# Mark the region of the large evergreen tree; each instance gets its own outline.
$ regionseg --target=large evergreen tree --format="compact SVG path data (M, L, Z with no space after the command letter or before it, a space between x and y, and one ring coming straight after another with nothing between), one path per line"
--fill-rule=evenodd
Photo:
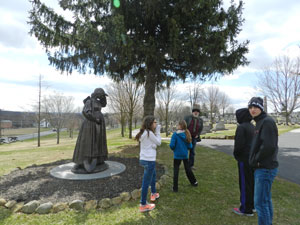
M240 43L236 40L242 24L242 0L237 6L232 2L228 9L224 9L222 0L88 0L59 0L59 4L63 9L73 12L74 21L69 21L38 0L31 0L33 8L30 12L30 23L32 27L30 33L36 37L45 48L51 65L62 71L70 73L75 69L82 73L91 72L100 75L106 73L114 79L121 79L125 76L130 76L140 82L145 83L144 115L153 114L155 105L155 88L165 82L178 79L184 80L190 77L199 77L204 80L230 73L237 67L248 63L244 55L248 51L247 47L248 41Z

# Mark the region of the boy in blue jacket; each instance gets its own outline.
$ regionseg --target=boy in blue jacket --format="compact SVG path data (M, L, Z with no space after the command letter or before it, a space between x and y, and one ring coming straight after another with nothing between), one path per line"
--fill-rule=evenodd
M174 164L173 162L174 167L173 186L173 190L174 192L178 192L178 181L179 169L181 162L182 161L183 161L186 174L192 186L198 186L198 183L188 163L188 149L192 149L192 140L191 135L188 129L187 130L187 125L185 121L181 120L177 126L177 130L172 136L170 146L174 153Z

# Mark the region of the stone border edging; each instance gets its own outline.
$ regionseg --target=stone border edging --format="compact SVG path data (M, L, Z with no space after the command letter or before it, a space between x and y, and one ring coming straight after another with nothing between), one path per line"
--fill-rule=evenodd
M36 200L31 201L25 204L24 202L17 202L14 200L7 200L3 198L0 198L0 207L6 208L10 210L14 213L21 213L30 214L34 213L41 214L57 213L61 211L70 210L76 210L81 211L85 210L87 211L93 209L100 209L104 210L109 208L113 206L119 205L123 202L126 202L130 200L137 200L141 195L141 187L140 189L136 189L131 192L122 192L119 196L112 198L106 198L99 200L88 200L90 201L75 200L71 202L61 202L54 204L51 202L40 204L40 202ZM159 191L166 183L169 176L168 169L166 165L162 165L164 169L164 175L161 176L159 181L156 182L156 187Z

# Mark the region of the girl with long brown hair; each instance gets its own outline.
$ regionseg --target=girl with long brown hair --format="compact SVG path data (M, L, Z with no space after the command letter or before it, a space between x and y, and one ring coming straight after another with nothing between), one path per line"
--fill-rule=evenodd
M173 150L174 154L174 158L173 165L174 166L173 173L174 173L173 180L173 190L174 192L178 192L178 184L179 168L182 160L183 162L186 174L187 177L192 186L198 186L198 183L188 163L188 149L192 149L192 138L190 133L188 129L185 120L180 120L177 126L177 130L172 136L171 141L169 146Z
M143 212L152 210L155 208L155 204L150 204L146 202L149 185L151 186L151 194L150 198L152 202L159 198L159 193L156 192L156 168L155 170L156 162L156 149L161 143L160 129L160 125L157 125L157 122L154 116L146 116L143 121L142 126L139 132L136 136L135 139L140 142L140 163L144 168L144 172L142 184L142 189L140 205L140 212Z

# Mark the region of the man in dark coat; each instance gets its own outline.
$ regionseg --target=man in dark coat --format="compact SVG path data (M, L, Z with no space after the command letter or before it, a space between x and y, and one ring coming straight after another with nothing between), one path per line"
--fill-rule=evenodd
M249 111L256 123L255 129L255 133L250 152L249 163L255 170L254 175L255 182L254 195L254 205L256 210L258 214L258 225L271 225L273 218L273 209L271 195L271 190L272 184L277 174L277 169L279 164L277 159L278 151L278 130L276 124L273 119L264 112L263 99L259 97L252 97L248 104Z
M187 116L183 119L186 121L188 130L190 131L192 138L192 144L193 146L191 150L190 148L189 159L189 166L193 169L194 169L195 151L195 149L196 143L201 141L200 136L201 133L203 128L203 120L199 117L200 113L200 106L195 104L193 107L192 111L192 115Z
M238 162L239 179L240 197L240 208L234 208L233 212L239 215L253 216L254 202L254 174L252 169L249 164L249 157L251 145L254 133L254 126L255 125L251 124L252 117L249 112L248 108L241 108L236 111L236 119L239 124L236 130L235 134L234 151L233 153L235 158Z

